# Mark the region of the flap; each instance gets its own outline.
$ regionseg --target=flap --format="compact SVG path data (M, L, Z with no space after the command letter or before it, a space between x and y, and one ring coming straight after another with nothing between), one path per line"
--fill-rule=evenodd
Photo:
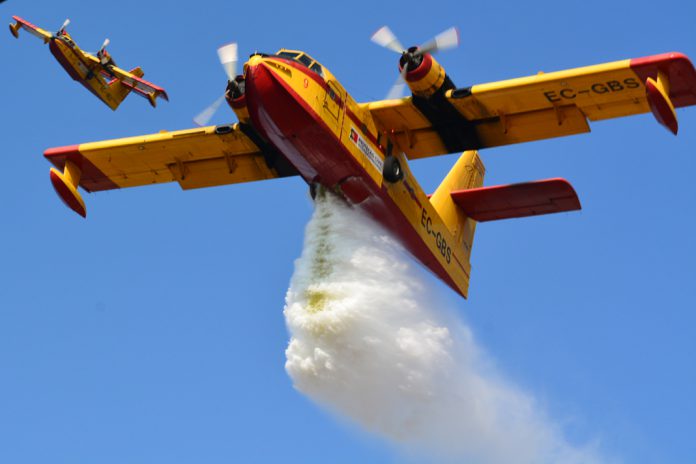
M455 191L451 192L452 199L468 216L479 222L516 218L570 211L582 209L576 193L568 181L561 178L543 180L506 185L502 185Z
M89 192L176 181L185 189L244 182L281 177L295 173L280 167L285 160L277 160L278 153L270 151L266 146L263 151L243 131L250 130L237 123L232 126L211 126L201 128L119 139L48 149L43 155L59 169L63 170L66 160L72 161L81 171L80 186Z

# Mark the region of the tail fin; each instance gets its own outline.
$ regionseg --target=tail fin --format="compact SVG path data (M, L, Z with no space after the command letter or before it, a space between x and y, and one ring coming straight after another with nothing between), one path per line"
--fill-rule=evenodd
M126 97L130 93L131 89L124 85L117 79L113 78L111 81L107 82L107 97L103 99L114 111Z
M107 82L108 91L107 89L108 96L104 100L114 111L131 91L132 87L125 85L117 78L113 78ZM145 74L139 66L128 71L139 78Z
M451 191L482 187L485 173L485 168L476 150L471 150L463 153L432 196L430 201L454 237L456 242L463 247L468 261L470 257L476 225L476 221L468 217L462 209L457 206L450 195Z
M129 73L134 75L138 77L138 78L142 78L144 75L144 73L141 67L137 66L139 67L134 68L129 71Z

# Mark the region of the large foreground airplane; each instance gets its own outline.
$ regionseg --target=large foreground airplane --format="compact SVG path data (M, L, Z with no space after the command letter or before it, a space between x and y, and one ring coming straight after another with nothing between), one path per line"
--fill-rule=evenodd
M422 46L404 49L386 26L375 34L372 40L399 53L399 69L412 93L410 97L363 103L356 102L326 68L305 52L282 49L275 54L253 54L244 65L243 75L236 75L237 44L226 45L218 51L229 78L225 96L240 122L48 149L44 155L55 166L49 175L62 201L79 214L86 217L86 208L77 186L89 192L176 181L184 189L189 189L299 175L315 193L317 187L334 192L365 211L389 230L422 263L459 294L467 296L470 272L470 255L477 222L575 210L581 207L575 192L565 179L552 179L503 186L483 187L484 166L476 150L497 146L590 132L589 122L652 111L657 121L676 135L678 127L675 108L696 104L696 71L687 57L676 52L473 86L458 88L431 54L458 44L458 33L452 28ZM432 196L426 195L411 172L406 161L460 151L464 152Z

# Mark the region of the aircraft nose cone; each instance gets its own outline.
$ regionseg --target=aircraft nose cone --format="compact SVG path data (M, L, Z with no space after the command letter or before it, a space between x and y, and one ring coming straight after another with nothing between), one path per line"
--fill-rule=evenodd
M257 55L250 57L245 79L246 91L247 98L257 105L261 105L265 95L274 90L278 84L271 70L263 62L263 58Z

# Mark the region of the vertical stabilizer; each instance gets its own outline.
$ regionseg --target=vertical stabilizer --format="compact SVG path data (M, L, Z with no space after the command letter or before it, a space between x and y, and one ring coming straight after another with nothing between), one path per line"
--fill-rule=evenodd
M450 195L451 191L477 188L482 186L485 172L485 168L476 150L471 150L463 153L432 196L430 201L454 237L456 242L462 246L468 260L470 256L476 225L476 221L468 217L461 208L457 206Z

